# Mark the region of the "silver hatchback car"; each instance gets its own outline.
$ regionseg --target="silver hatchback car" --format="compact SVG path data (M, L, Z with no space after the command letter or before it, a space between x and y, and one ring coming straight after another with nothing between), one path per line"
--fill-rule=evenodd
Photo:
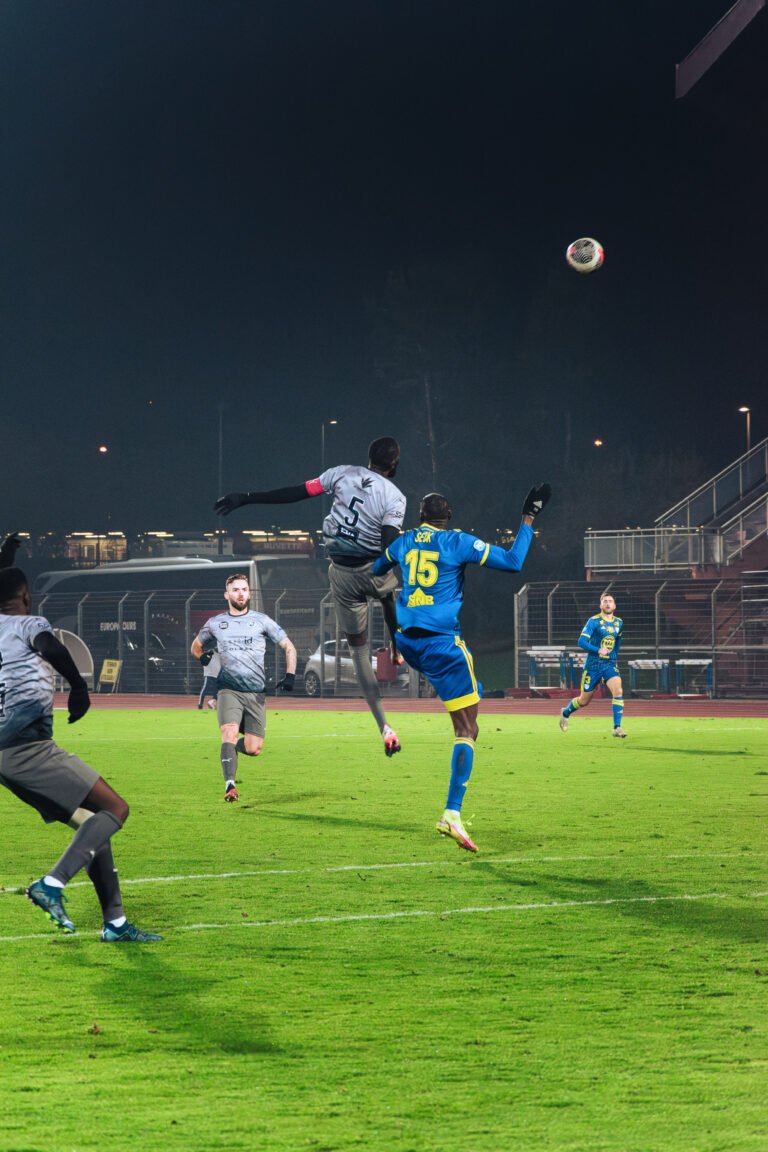
M316 649L307 660L304 670L304 688L308 696L314 697L320 695L323 677L326 687L332 690L335 686L337 661L336 641L328 641L322 646L324 667L321 671L321 645ZM354 664L347 640L343 639L339 641L339 688L357 687L357 682ZM407 689L409 681L409 671L406 664L396 668L396 679L383 682L403 690ZM374 673L377 669L377 658L375 654L371 657Z

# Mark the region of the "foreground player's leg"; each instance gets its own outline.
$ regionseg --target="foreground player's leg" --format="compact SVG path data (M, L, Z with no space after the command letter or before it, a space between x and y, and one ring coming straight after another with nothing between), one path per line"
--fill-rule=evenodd
M477 847L468 835L461 818L461 808L473 765L476 738L478 733L477 714L478 704L473 704L451 713L455 736L451 765L451 773L445 811L436 826L438 832L450 838L462 848L468 851L477 852Z
M64 887L80 870L89 866L101 850L109 844L111 836L121 828L129 813L128 804L100 777L71 818L71 826L77 829L68 847L48 873L27 888L26 894L30 900L48 914L49 918L65 931L74 933L75 927L65 910Z
M110 842L112 835L122 827L129 813L128 805L103 779L99 779L70 820L77 830L69 846L47 874L28 888L26 894L32 902L46 912L53 921L65 931L74 932L75 927L65 910L64 886L84 867L93 881L102 906L122 917L122 904L113 863Z
M92 860L86 871L95 889L102 908L103 924L101 935L102 942L123 942L146 943L160 941L164 938L156 933L144 932L128 921L123 910L122 899L117 870L114 865L111 845L107 844Z
M366 633L364 633L353 636L347 635L351 655L354 663L357 679L370 710L375 719L383 738L385 754L391 756L400 751L400 744L396 732L387 722L379 688L368 653Z

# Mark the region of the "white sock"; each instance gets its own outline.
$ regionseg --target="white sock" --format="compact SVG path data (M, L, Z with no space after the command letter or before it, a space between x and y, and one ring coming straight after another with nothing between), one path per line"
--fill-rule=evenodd
M61 881L55 878L50 875L46 875L43 879L43 882L48 885L56 888L63 889L65 886Z
M127 921L125 914L116 919L107 921L107 922L111 927L118 928L122 927Z

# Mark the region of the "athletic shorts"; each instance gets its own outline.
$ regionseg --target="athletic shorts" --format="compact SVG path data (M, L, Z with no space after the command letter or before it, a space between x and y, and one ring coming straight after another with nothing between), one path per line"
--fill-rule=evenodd
M264 738L266 729L266 697L263 693L243 692L219 687L217 699L217 714L219 726L233 723L239 726L242 720L245 733Z
M614 677L619 676L617 665L613 662L601 659L593 661L587 660L582 674L581 685L581 692L594 692L601 682L607 682Z
M371 562L355 568L341 566L331 562L329 568L329 579L334 601L336 614L340 629L350 635L356 635L366 630L368 626L368 598L375 599L380 601L390 595L396 594L398 586L397 579L393 570L381 576L373 576L373 560Z
M396 646L410 666L425 675L448 710L452 712L479 702L483 687L475 678L472 655L460 635L449 634L415 638L398 631L396 635Z
M0 782L20 799L37 810L46 823L60 822L67 823L100 778L99 774L76 756L61 749L51 740L31 742L0 751Z

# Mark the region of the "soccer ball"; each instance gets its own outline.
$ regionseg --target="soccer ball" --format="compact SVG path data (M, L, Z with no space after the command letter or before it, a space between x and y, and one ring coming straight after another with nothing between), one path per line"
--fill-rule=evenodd
M602 246L596 239L584 237L575 241L568 246L566 253L566 259L571 268L580 273L590 273L600 268L604 260L604 251Z

